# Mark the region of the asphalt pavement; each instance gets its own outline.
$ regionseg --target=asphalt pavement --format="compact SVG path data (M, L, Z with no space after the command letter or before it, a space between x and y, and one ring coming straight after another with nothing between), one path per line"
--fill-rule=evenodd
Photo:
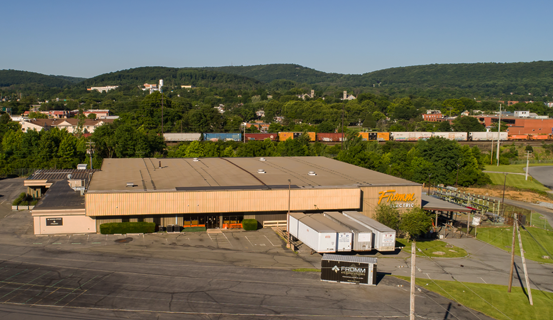
M528 172L531 176L537 180L545 186L553 190L553 166L536 166L534 167L530 167L528 168Z

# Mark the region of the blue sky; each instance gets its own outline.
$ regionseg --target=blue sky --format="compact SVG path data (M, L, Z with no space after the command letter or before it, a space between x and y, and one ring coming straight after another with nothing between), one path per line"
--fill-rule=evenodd
M507 62L552 60L553 54L553 1L383 1L301 1L239 1L45 1L31 1L19 0L2 3L0 69L13 69L72 76L91 77L108 72L143 66L189 67L294 63L326 72L358 74L393 67L438 63Z

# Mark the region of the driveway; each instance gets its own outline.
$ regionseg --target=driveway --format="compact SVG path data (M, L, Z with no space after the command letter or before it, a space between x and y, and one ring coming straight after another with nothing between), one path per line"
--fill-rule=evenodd
M552 189L553 191L553 166L537 166L535 167L529 167L528 171L530 175L541 183L548 188Z

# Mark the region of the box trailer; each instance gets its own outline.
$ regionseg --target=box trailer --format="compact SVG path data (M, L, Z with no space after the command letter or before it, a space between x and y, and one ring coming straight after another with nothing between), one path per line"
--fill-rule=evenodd
M336 250L336 242L337 236L336 232L324 224L315 220L311 217L303 214L290 214L290 234L305 244L317 253L334 253Z
M365 226L345 216L339 212L324 212L325 217L327 217L343 225L351 230L353 237L352 241L353 245L352 244L353 251L359 252L366 251L372 251L373 249L372 241L373 235L372 230Z
M335 231L337 236L336 241L336 252L352 252L352 230L349 228L339 223L328 218L321 214L311 214L310 217L319 222L325 225Z
M246 141L262 141L266 139L270 139L272 141L277 141L278 139L278 134L276 133L246 133L245 136Z
M371 257L344 255L330 254L324 254L321 263L321 280L324 281L355 284L376 285L377 277L377 258Z
M342 133L317 133L317 141L322 142L339 142L343 140L342 137ZM345 140L345 136L344 134L344 138Z
M367 227L372 230L373 234L373 248L377 250L382 252L391 251L395 251L395 245L396 231L366 216L361 213L354 211L344 211L343 214L347 217Z
M498 137L498 133L496 132L470 132L469 135L469 139L473 141L493 141L491 140L497 141ZM506 132L500 132L499 135L499 140L502 141L507 141L508 139L508 133Z

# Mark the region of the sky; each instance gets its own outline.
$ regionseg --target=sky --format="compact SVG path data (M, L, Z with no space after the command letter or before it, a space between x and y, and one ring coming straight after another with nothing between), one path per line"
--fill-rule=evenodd
M510 62L526 62L553 59L553 1L489 1L483 0L443 1L372 1L281 0L231 1L140 1L102 1L42 1L19 0L2 2L0 68L88 78L104 73L144 66L191 67L292 63L326 72L358 74L394 67L440 63Z

